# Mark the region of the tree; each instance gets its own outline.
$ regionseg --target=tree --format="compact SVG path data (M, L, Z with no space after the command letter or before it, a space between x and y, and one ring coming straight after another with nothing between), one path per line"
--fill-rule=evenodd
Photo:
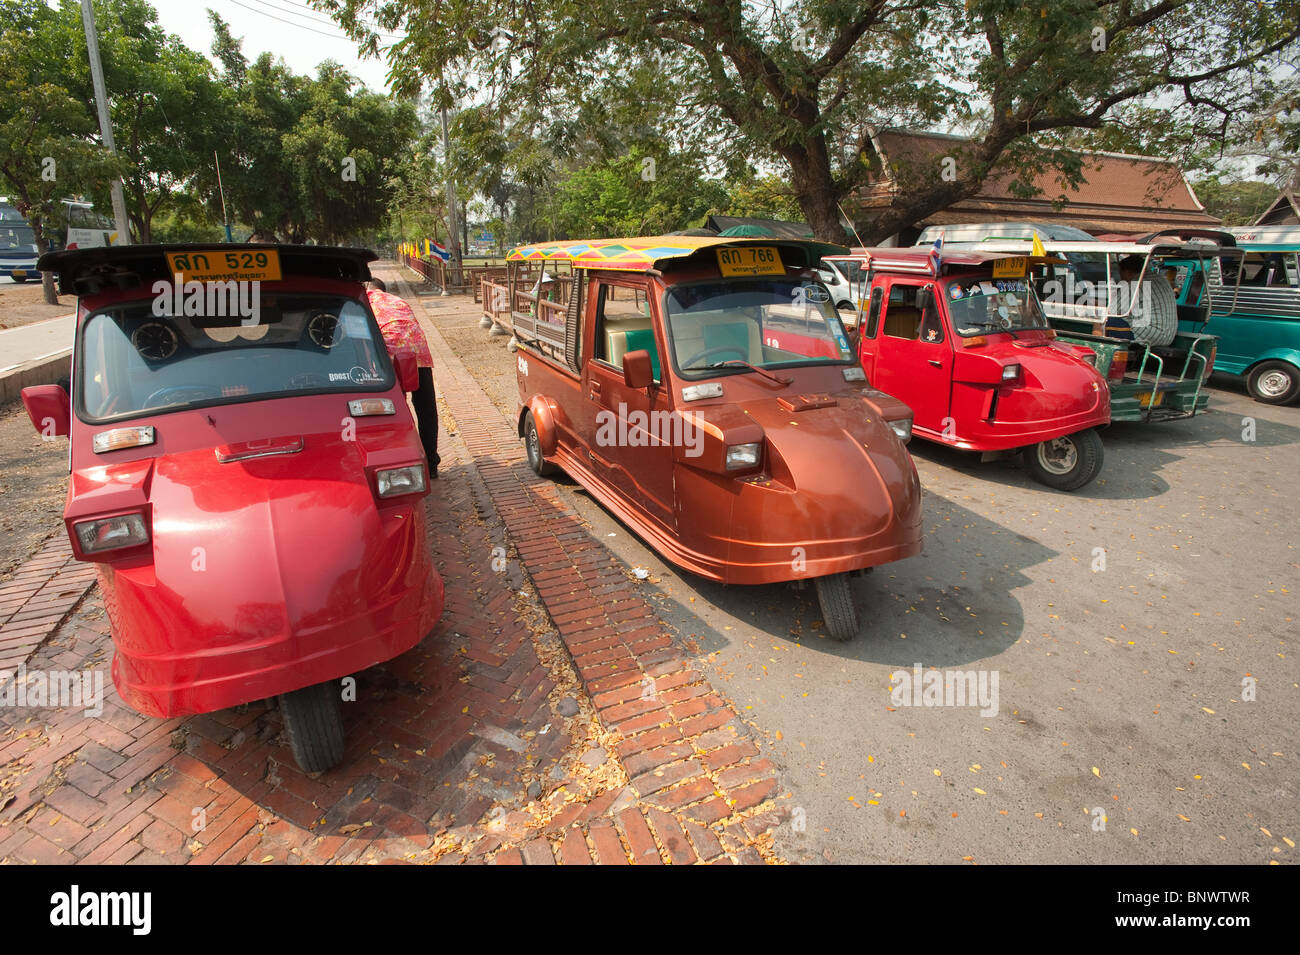
M51 236L66 223L62 197L89 191L96 182L104 181L121 167L92 140L96 127L82 100L69 88L65 69L67 54L60 14L39 0L5 0L0 3L0 179L19 212L31 221L40 253L48 252ZM45 301L52 304L58 301L50 272L42 273Z
M373 232L383 224L394 192L393 173L418 133L414 105L368 91L336 63L323 61L315 78L294 74L283 61L264 53L250 65L240 53L240 43L219 16L209 11L215 34L214 53L222 64L221 82L230 91L221 152L226 197L240 219L259 231L277 235L291 242L340 242ZM217 203L215 175L201 176L203 193Z
M135 242L151 243L153 217L213 163L213 150L229 135L224 123L227 99L215 81L209 61L160 28L155 9L145 0L96 0L96 20L117 149L124 161L124 193ZM67 42L64 66L71 87L94 116L95 105L79 1L63 0L60 10L62 30ZM108 181L102 181L93 194L98 207L109 205Z
M686 89L678 114L707 134L713 148L734 159L747 154L780 159L806 219L822 239L842 239L838 204L882 169L870 135L880 127L962 124L975 132L952 166L911 170L895 202L861 222L866 241L885 236L977 191L994 170L1013 170L1025 191L1042 168L1059 168L1066 184L1083 176L1079 153L1095 137L1157 152L1224 139L1231 115L1257 109L1270 75L1300 39L1298 0L1258 3L1253 0L1057 0L1039 5L1003 0L797 0L789 6L760 7L737 0L573 0L519 5L510 0L458 0L439 4L433 16L423 0L312 0L314 6L332 14L365 50L378 51L376 28L408 34L387 52L397 85L410 89L432 76L441 96L507 97L530 108L561 107L578 112L595 86L611 101L635 103L646 90L601 82L628 61L651 67L661 89Z

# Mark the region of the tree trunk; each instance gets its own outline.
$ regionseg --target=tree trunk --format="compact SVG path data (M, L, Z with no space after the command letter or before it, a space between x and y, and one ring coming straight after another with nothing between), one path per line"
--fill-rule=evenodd
M29 220L31 224L38 252L38 258L49 250L49 243L44 234L41 215L31 214ZM59 304L53 273L48 271L42 271L41 276L44 303L52 305Z
M798 203L817 240L843 245L847 241L838 206L838 194L829 165L829 159L824 150L792 147L783 150L792 172L792 183Z

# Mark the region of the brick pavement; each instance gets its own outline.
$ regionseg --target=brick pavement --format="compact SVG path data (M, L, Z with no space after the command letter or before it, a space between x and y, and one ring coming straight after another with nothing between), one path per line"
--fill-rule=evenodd
M442 475L427 503L430 544L446 584L447 604L439 625L415 650L358 675L358 702L345 708L349 752L342 767L314 779L298 771L282 739L279 712L265 703L166 722L141 716L121 705L106 674L111 648L98 590L84 598L89 569L67 564L54 541L0 588L0 612L16 618L39 612L41 594L65 600L82 584L75 612L26 617L44 622L48 638L26 659L28 670L103 668L108 691L103 714L89 717L80 711L0 709L0 861L113 863L494 862L500 864L771 863L770 831L780 820L777 774L732 708L672 642L620 563L587 533L550 483L532 475L515 432L426 319L442 405Z

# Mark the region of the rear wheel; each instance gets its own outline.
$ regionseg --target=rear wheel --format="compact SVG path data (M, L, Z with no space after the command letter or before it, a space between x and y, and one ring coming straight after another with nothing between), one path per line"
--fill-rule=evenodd
M21 284L27 282L27 276L15 276L11 275L11 279L13 282Z
M555 473L555 466L547 462L543 456L540 444L540 439L532 413L528 410L525 414L524 427L524 438L529 465L534 472L540 476L547 477Z
M1289 403L1300 394L1300 371L1294 366L1284 361L1267 361L1261 363L1251 370L1247 379L1248 390L1255 400L1265 403L1280 405Z
M1077 490L1093 480L1100 471L1104 460L1103 443L1094 428L1042 442L1026 449L1025 454L1026 465L1035 479L1041 483L1059 490L1070 491Z
M857 636L858 624L850 586L849 573L839 573L815 578L818 599L827 635L837 641L846 642Z
M326 771L342 761L345 749L345 739L341 711L341 696L337 681L328 681L282 695L278 698L292 753L300 768L309 773Z

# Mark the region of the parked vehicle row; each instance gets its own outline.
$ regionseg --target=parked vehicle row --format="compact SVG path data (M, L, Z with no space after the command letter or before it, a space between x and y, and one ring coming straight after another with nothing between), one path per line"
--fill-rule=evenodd
M486 317L511 326L519 401L516 426L537 475L564 470L667 560L707 579L740 585L811 581L829 637L847 641L860 630L849 577L921 552L921 486L907 446L912 436L991 457L1019 453L1037 481L1067 492L1087 485L1104 465L1099 429L1114 421L1190 417L1206 407L1202 386L1215 366L1246 376L1257 398L1280 403L1300 395L1300 243L1276 234L1163 234L1108 244L1066 235L1003 238L960 226L961 244L851 250L803 239L673 236L537 244L511 251L506 286L483 298ZM388 352L365 289L373 252L320 246L149 246L50 252L36 263L79 299L70 385L24 388L23 401L38 431L71 439L65 524L76 558L96 563L114 638L113 680L123 700L143 714L170 718L278 696L294 756L307 771L327 770L344 756L339 680L413 648L442 614L443 590L424 532L429 466L405 396L418 386L414 356Z

